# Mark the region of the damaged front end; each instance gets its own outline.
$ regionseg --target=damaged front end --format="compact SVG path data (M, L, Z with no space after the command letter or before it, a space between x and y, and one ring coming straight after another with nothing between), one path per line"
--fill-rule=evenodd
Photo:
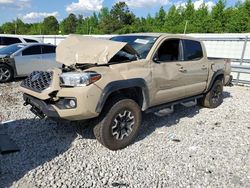
M47 117L52 118L58 118L72 121L90 119L98 116L99 114L96 110L97 105L102 93L102 88L98 85L98 81L106 81L110 78L106 73L112 71L106 68L114 63L123 63L137 60L138 57L136 51L126 43L104 40L76 35L71 35L59 44L56 50L56 58L57 62L63 64L62 68L57 68L50 71L35 71L26 79L21 84L20 89L24 94L25 105L31 105L31 111L37 116L41 118ZM120 76L114 74L114 79L120 79Z
M0 59L0 65L3 64L4 64L13 68L13 70L15 66L14 59L9 56L5 55L7 56L2 56L1 54Z
M52 117L58 117L58 115L52 105L57 99L56 98L56 94L60 89L59 81L58 77L61 73L61 69L56 69L52 71L35 71L31 73L29 77L22 81L20 89L24 94L23 96L25 103L24 101L24 106L31 105L31 109L30 109L34 114L40 118L44 118L45 116Z

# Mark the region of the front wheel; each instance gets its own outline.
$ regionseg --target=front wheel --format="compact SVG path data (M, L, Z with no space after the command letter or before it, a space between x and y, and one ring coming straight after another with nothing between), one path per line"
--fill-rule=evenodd
M223 101L223 81L221 80L216 80L213 85L209 92L207 93L203 99L202 104L204 107L211 108L215 108L219 106Z
M141 125L141 110L137 103L133 100L129 99L121 99L121 100L110 102L107 103L98 123L93 129L94 134L98 141L103 145L111 150L116 150L124 148L132 143L137 135L138 132Z
M3 64L1 65L0 66L0 83L3 83L11 81L13 78L13 70L8 66Z

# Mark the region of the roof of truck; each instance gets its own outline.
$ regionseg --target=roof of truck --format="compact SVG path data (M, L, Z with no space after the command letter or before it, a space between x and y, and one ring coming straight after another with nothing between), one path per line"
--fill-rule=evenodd
M193 39L198 40L197 38L188 36L184 34L180 34L164 33L132 33L128 34L124 34L120 36L146 36L159 37L163 36L183 38L189 39Z

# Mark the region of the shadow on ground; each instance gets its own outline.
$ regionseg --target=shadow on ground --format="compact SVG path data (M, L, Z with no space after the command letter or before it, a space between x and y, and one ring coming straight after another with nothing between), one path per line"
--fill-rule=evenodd
M10 187L13 182L17 181L30 171L64 153L71 147L71 143L77 138L84 139L94 139L94 136L90 127L83 126L73 123L56 123L50 120L24 119L8 123L9 124L0 125L0 132L7 134L16 142L20 149L20 152L4 155L0 155L0 187ZM142 140L146 137L154 132L157 128L165 126L168 127L178 124L181 119L185 117L191 118L198 114L201 107L197 106L188 108L181 106L176 106L173 114L163 117L159 117L153 114L143 114L143 125L136 141L136 142ZM230 93L224 91L224 98L231 97Z
M80 132L82 139L94 139L93 135L89 129L82 130L82 128L74 124L70 123L62 123L58 124L49 120L28 119L24 119L11 122L0 126L0 132L3 134L8 134L14 142L19 146L20 152L3 155L0 154L0 187L10 187L13 182L17 181L21 178L28 172L33 169L51 160L67 151L70 147L72 142L77 138L78 132Z

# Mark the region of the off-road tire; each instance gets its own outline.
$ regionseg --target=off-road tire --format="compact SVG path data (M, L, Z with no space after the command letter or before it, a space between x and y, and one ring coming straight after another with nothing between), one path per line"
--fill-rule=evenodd
M0 64L0 82L1 83L9 82L13 80L14 74L13 69L9 66L4 64ZM2 77L3 75L1 77L1 73L4 73L2 72L1 71L3 71L7 73L5 74L9 76L6 78L7 77Z
M202 106L209 108L215 108L219 106L223 101L223 81L221 80L216 80L213 85L211 89L210 89L208 93L206 93L206 94L202 100Z
M112 100L107 101L103 110L96 122L95 126L93 127L93 131L96 138L100 143L106 147L111 150L117 150L122 149L129 145L133 142L137 135L139 131L141 124L141 110L137 103L133 100L132 99L120 98L112 98ZM116 118L120 117L119 115L125 114L125 112L130 112L129 118L133 117L134 124L133 124L129 134L122 139L120 140L117 139L118 134L114 135L114 130L115 122ZM129 117L123 117L126 119Z

